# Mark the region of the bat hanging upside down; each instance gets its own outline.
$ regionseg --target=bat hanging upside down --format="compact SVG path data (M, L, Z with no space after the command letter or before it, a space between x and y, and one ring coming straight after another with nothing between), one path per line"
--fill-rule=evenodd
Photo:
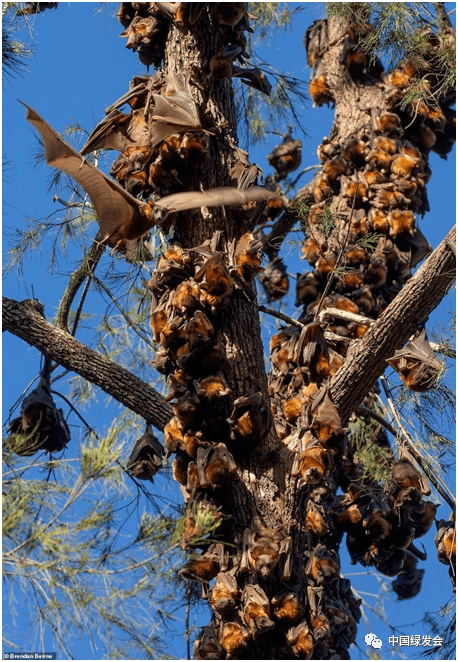
M279 197L262 187L252 187L246 190L240 190L234 187L224 187L211 189L205 192L201 191L181 192L166 196L155 202L150 200L144 202L132 196L115 181L99 170L74 149L35 111L25 103L21 102L27 109L26 119L40 132L44 145L47 164L63 171L75 179L84 189L90 197L95 210L100 228L101 241L115 248L120 248L126 240L134 240L139 238L155 225L161 225L171 213L204 207L239 206L251 201L262 201Z

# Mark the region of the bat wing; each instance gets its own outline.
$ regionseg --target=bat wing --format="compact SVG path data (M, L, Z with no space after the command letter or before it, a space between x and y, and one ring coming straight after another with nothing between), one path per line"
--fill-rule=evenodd
M424 235L419 228L416 228L414 234L410 239L411 249L411 261L410 265L412 269L418 264L432 251L432 247Z
M182 211L202 207L239 206L251 201L261 201L278 198L278 196L262 187L252 187L246 190L240 190L234 187L221 187L208 190L204 192L200 191L182 192L167 196L157 201L158 205L165 208L170 212Z
M396 369L398 368L398 364L401 359L408 359L420 361L433 367L439 368L442 365L435 355L427 339L425 329L412 341L404 348L395 351L394 355L386 360L390 365Z
M133 143L126 135L127 124L130 116L115 109L114 109L100 122L95 127L81 151L82 156L101 148L112 149L123 152Z
M269 96L271 92L272 86L265 74L258 68L245 69L238 67L234 67L234 77L240 78L243 83Z
M123 95L106 109L105 112L108 116L112 110L117 109L127 103L132 106L138 106L142 101L146 101L147 90L148 84L150 84L152 79L144 78L141 82L131 87L128 92Z
M167 77L167 84L163 90L163 94L151 94L151 100L153 106L151 119L155 121L152 129L153 139L151 144L152 148L173 133L191 131L202 130L200 123L197 105L192 96L189 81L189 76L172 73Z
M180 117L186 118L188 123L195 127L200 129L199 113L197 105L193 98L189 81L189 74L178 74L172 72L168 75L167 84L164 91L165 97L175 108Z
M26 119L37 129L42 136L47 163L52 166L65 172L72 177L82 186L89 196L95 209L103 241L114 234L119 227L130 223L140 211L140 203L116 182L88 162L61 137L39 114L26 104L21 102L27 109Z
M156 146L170 135L174 133L191 131L196 130L201 130L200 123L189 113L177 104L172 102L169 97L164 97L158 94L152 94L152 101L154 102L153 113L151 119L155 121L152 127L152 134L151 147Z

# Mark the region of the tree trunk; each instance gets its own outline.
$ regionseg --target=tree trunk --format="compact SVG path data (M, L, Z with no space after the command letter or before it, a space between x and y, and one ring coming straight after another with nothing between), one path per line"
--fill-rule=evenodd
M260 246L252 234L254 220L249 208L201 208L172 217L175 232L148 285L153 297L151 324L156 341L162 344L154 364L169 380L171 408L155 391L118 367L115 381L112 367L65 333L49 326L29 304L5 301L4 325L59 362L85 376L162 430L168 450L174 454L174 476L181 485L188 509L182 546L193 554L181 572L183 578L201 582L205 589L217 577L208 596L215 616L196 641L195 659L348 659L348 647L355 641L360 609L348 581L340 576L339 548L345 532L351 557L392 576L402 571L414 577L416 558L408 548L416 530L410 519L412 507L393 472L391 494L363 476L344 428L355 408L368 396L389 355L404 344L449 288L453 262L450 243L442 245L410 281L411 270L428 251L427 243L415 225L415 215L426 210L427 159L432 139L429 123L412 118L413 110L398 111L396 91L380 65L357 48L358 38L368 27L363 14L351 22L332 19L316 22L309 39L307 56L314 71L310 91L317 105L335 102L336 119L329 139L319 148L323 167L300 197L309 204L303 253L315 270L301 281L309 287L297 290L304 328L284 327L271 341L272 374L266 375L254 277L260 269ZM157 145L136 145L119 156L112 173L135 194L163 196L180 191L197 191L233 185L238 161L236 117L231 79L209 76L211 59L227 46L241 43L248 24L243 3L185 3L172 19L151 3L124 3L119 16L130 44L136 44L143 62L160 62L156 44L163 44L163 77L151 79L132 107L132 116L142 108L152 136L156 119L154 95L197 102L201 130L180 128ZM334 319L331 328L337 340L328 348L319 315L324 308L338 308L377 320L373 326ZM196 542L198 508L216 512L220 505L226 518L209 542ZM262 241L271 257L273 240L292 227L295 218L287 211ZM420 514L424 499L418 482L408 494ZM222 15L224 5L243 9L237 18ZM28 325L19 324L17 310L26 312ZM142 31L147 25L153 33L149 46Z

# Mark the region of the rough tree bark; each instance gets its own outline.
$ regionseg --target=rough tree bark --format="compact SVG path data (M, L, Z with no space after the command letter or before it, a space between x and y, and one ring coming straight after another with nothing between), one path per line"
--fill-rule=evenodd
M391 577L402 572L414 577L417 559L409 549L416 531L409 514L423 511L425 490L410 485L409 503L396 481L390 495L374 482L363 481L344 427L353 411L367 397L390 355L424 322L450 286L454 261L450 243L443 243L411 280L411 268L429 251L415 224L415 214L425 211L428 151L441 131L425 117L412 120L413 110L399 112L396 87L381 66L358 49L358 39L370 28L364 14L351 21L318 21L309 35L307 54L313 73L310 91L317 105L334 101L337 116L329 139L321 147L322 169L298 197L309 204L303 253L315 271L304 276L310 288L297 291L305 329L284 328L271 341L272 374L266 375L259 318L253 278L259 270L260 253L249 209L204 209L183 213L174 219L174 235L151 280L153 334L162 345L155 366L170 379L172 408L148 385L82 346L67 333L48 324L30 303L4 300L4 327L96 384L165 432L165 444L175 454L174 477L180 482L189 512L198 502L214 509L218 504L229 517L211 537L221 545L193 545L192 529L182 543L192 554L181 575L207 586L219 572L233 589L232 601L219 602L215 581L209 596L214 616L194 647L196 659L310 659L345 659L356 636L359 607L347 580L340 577L339 548L345 532L352 560L374 565ZM112 173L135 194L148 195L213 188L238 183L234 171L238 161L236 117L230 77L209 76L211 59L229 45L243 48L247 19L243 3L234 3L236 16L227 16L217 3L186 5L173 16L151 3L123 3L120 14L129 46L137 48L144 63L163 64L163 76L154 89L167 97L178 73L198 107L202 132L178 132L158 146L126 150L116 162ZM331 328L340 339L328 349L317 317L321 309L334 306L378 320L372 326L334 321ZM288 210L261 241L271 259L282 239L296 219ZM151 88L132 103L133 114L141 107L151 126L156 120ZM378 235L374 255L361 241L375 231ZM324 230L322 220L328 209L333 219L331 230ZM446 123L450 102L445 99L440 109ZM176 298L185 287L194 288L186 300ZM381 138L389 138L386 149L378 149ZM200 142L193 152L185 140ZM392 162L407 169L399 174ZM345 496L335 496L340 486ZM263 554L271 565L262 565Z

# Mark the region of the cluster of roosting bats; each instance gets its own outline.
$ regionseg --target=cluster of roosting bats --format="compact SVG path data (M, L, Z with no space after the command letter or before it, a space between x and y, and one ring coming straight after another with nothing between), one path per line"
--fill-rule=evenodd
M225 378L223 352L215 332L216 317L237 292L255 301L254 280L258 275L269 301L281 299L289 290L286 269L275 249L265 270L261 266L263 242L250 231L233 240L228 251L221 250L219 231L191 250L172 242L160 257L147 286L151 294L150 326L159 349L153 364L169 381L174 416L164 429L164 442L186 502L180 545L193 554L179 573L184 579L200 582L214 614L211 624L203 629L193 648L195 659L237 658L250 640L275 627L284 634L285 654L304 659L346 659L361 612L348 580L341 578L336 543L345 535L352 562L373 565L386 576L397 577L392 586L400 598L410 598L420 590L423 571L415 566L424 556L412 542L426 533L434 521L437 505L426 498L432 491L405 448L392 465L388 489L365 477L329 393L329 380L343 364L350 339L361 338L401 288L431 248L414 221L427 210L428 152L432 149L444 157L452 147L455 123L450 98L432 108L422 102L400 109L399 101L419 67L406 60L390 73L357 46L367 27L363 22L348 30L342 49L342 60L354 81L375 80L386 89L387 109L374 111L357 134L342 144L336 131L317 148L322 167L312 183L303 254L313 269L296 278L296 305L303 308L297 326L282 327L271 339L270 403L257 385L237 399ZM120 151L108 178L70 146L28 105L27 118L42 135L48 163L74 177L90 195L100 226L99 240L128 255L155 224L168 233L181 210L235 205L246 227L259 228L282 212L281 182L301 164L301 143L288 133L267 159L275 171L264 187L256 186L259 169L249 163L248 155L232 143L232 186L204 191L182 191L182 173L191 160L207 159L213 132L202 128L189 74L158 74L133 79L129 91L109 107L82 150L83 156L101 147ZM238 550L224 544L225 515L217 501L218 493L228 482L238 480L238 458L252 452L265 436L273 420L276 433L292 454L292 475L306 495L304 512L308 541L301 568L291 564L291 531L266 528L255 511ZM143 64L160 66L171 23L186 34L206 19L225 31L227 44L210 58L208 75L217 81L234 76L267 95L271 86L261 70L233 64L245 64L249 26L246 3L123 3L118 16L129 48L137 52ZM61 450L70 436L44 381L23 401L21 416L12 423L12 432L26 439L24 453ZM408 389L422 392L432 387L441 368L423 332L389 360ZM322 61L328 47L326 19L309 27L304 41L312 74L310 94L317 106L334 101ZM137 479L150 480L161 467L164 450L148 425L128 459L127 468ZM441 520L436 538L441 562L448 563L454 576L455 522ZM326 230L323 222L331 199L337 203L333 212L346 221ZM260 585L278 575L280 589L271 595ZM328 276L344 266L330 293L325 292ZM327 311L332 342L325 337L321 311ZM434 34L423 66L439 46ZM372 251L364 238L378 236ZM440 83L429 76L431 91ZM375 397L371 393L365 404L370 408Z
M425 558L412 542L426 533L434 521L437 505L425 498L432 492L405 447L399 450L399 459L392 465L388 489L365 477L346 437L336 409L327 393L327 381L342 365L350 339L362 337L369 327L370 318L377 318L410 277L411 271L432 249L415 223L416 215L428 211L426 184L429 178L428 153L432 149L444 158L455 141L455 114L452 97L430 108L423 102L411 103L401 110L399 103L414 75L426 75L432 92L442 83L431 74L429 65L440 45L438 37L429 35L429 49L421 65L404 60L395 71L385 74L381 63L357 47L368 26L362 23L347 31L340 57L353 81L376 81L385 88L386 109L372 109L367 125L345 142L334 128L330 139L325 137L317 152L322 166L311 185L303 254L314 270L297 276L295 305L304 307L299 320L304 327L287 326L272 337L270 346L272 367L269 389L276 432L296 455L292 471L309 490L306 520L316 551L336 530L345 533L347 546L352 562L375 566L383 574L397 579L391 585L401 600L415 596L420 590L423 570L417 569L417 560ZM387 360L410 391L423 392L433 387L442 367L422 331L403 349ZM329 45L326 20L319 20L308 29L304 42L312 75L309 92L317 106L334 101L322 61ZM455 579L455 531L453 514L449 522L439 521L436 539L439 560L450 565L450 575ZM332 293L327 294L328 275L343 266L342 274L333 284ZM326 227L326 215L331 205L334 216L344 220ZM326 315L326 330L334 335L331 347L325 338L321 321ZM377 242L372 248L363 239L373 236ZM323 587L325 595L332 594L333 585ZM365 400L371 409L374 393ZM343 496L336 496L336 488L342 489ZM382 434L377 443L386 444Z

